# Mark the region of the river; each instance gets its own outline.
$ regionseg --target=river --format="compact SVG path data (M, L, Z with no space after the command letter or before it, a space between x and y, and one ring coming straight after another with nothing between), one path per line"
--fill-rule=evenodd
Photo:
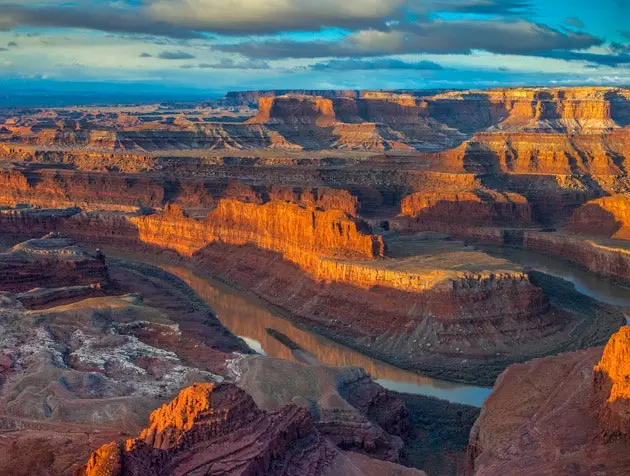
M488 388L445 381L406 371L370 357L316 334L296 327L279 313L271 309L260 300L217 281L210 276L182 266L158 262L154 257L126 256L113 252L122 258L146 262L159 267L183 280L214 310L220 320L231 332L240 337L257 353L293 361L305 362L305 357L329 366L351 366L362 367L371 374L374 380L391 390L440 398L452 402L480 406L492 390ZM486 251L533 269L562 278L574 284L577 291L604 302L630 309L630 288L598 276L570 263L537 253L505 248L488 248ZM270 334L267 329L272 329L286 336L303 350L295 351Z

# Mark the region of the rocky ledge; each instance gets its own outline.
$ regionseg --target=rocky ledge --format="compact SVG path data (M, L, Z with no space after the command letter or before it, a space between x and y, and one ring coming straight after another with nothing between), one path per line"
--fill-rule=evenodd
M110 281L103 258L99 256L88 253L79 247L70 239L54 234L50 234L41 239L34 239L17 245L7 252L0 254L0 291L19 292L28 291L35 288L49 288L86 285L99 286L105 285Z
M613 336L605 347L560 355L511 366L499 377L492 393L483 405L481 416L472 428L468 456L468 474L491 476L496 475L567 474L584 475L589 474L626 475L630 463L630 411L630 389L628 383L630 372L630 327L624 327Z
M276 475L325 475L346 474L351 475L374 474L375 467L390 474L421 475L419 471L381 462L364 471L317 431L307 410L293 404L287 405L274 412L267 412L259 409L252 398L233 384L196 384L181 391L176 399L151 413L148 426L137 437L121 443L111 442L94 452L80 474L87 476L113 476L134 475L138 476L184 474L206 474L243 475L247 474Z

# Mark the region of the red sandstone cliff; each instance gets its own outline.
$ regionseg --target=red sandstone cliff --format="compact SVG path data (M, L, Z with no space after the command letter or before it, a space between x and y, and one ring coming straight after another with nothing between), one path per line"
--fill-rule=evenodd
M581 234L589 236L598 236L611 237L617 239L630 240L630 195L625 194L606 197L590 201L575 210L570 218L567 226L567 230L573 233Z
M532 209L525 197L512 193L502 193L491 191L476 191L455 193L433 192L411 194L403 199L401 207L401 215L398 219L398 225L409 230L421 231L430 230L457 234L457 229L464 227L501 225L508 226L526 226L532 224Z
M510 474L515 475L548 474L600 474L619 475L626 474L630 463L628 436L630 429L628 414L628 377L630 365L630 327L624 327L614 335L604 349L597 348L545 358L511 366L499 377L493 391L484 404L481 415L472 430L468 453L469 463L468 474L483 476Z
M288 405L273 413L261 411L246 393L231 384L197 384L184 390L172 401L152 413L148 426L138 437L120 444L112 443L105 445L93 453L82 472L86 476L117 476L130 475L139 476L199 473L204 474L222 474L299 475L370 474L360 470L335 447L315 430L308 411L294 405ZM391 471L420 476L421 472L385 463L379 463Z
M139 237L142 242L175 249L184 254L191 255L216 241L236 245L253 244L264 249L281 253L287 259L311 269L318 264L318 257L332 257L372 259L384 255L384 245L382 239L369 233L367 225L348 216L340 211L321 211L314 209L303 208L298 205L286 202L272 202L262 205L241 202L234 200L222 200L206 219L198 221L188 218L176 207L167 207L165 214L132 218L132 222L138 227Z
M70 286L82 286L107 284L109 280L107 269L103 260L89 254L77 246L69 239L48 236L43 239L30 240L15 246L8 252L0 254L0 291L19 292L29 291L35 288L46 288Z

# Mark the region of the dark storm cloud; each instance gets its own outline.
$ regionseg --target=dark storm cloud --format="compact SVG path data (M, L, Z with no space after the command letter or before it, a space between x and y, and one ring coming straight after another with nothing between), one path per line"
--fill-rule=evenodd
M415 71L439 70L443 69L441 65L431 61L407 62L395 59L373 59L369 60L361 59L350 59L346 60L333 60L314 64L310 69L314 71L338 71L361 70L417 70Z
M97 0L84 0L74 4L64 3L60 4L10 0L0 0L0 29L10 29L19 25L35 27L90 29L114 33L144 34L180 38L196 38L203 37L202 31L230 35L267 34L294 31L319 31L327 27L337 27L350 30L370 28L384 28L389 20L402 21L410 15L423 18L431 12L448 12L466 14L486 14L507 16L522 14L530 8L530 2L520 0L353 0L349 2L334 0L231 0L229 9L223 0L164 0L120 1L110 4Z
M613 67L630 64L630 52L615 54L608 54L588 53L580 51L551 51L540 55L546 58L558 59L568 61L584 61L592 65L603 66L609 66Z
M450 12L468 14L503 15L518 15L531 10L531 2L527 1L511 0L435 0L422 2L423 10Z
M501 54L532 55L557 50L583 49L602 44L602 40L585 33L562 32L543 25L522 21L491 21L455 20L399 24L385 30L364 30L349 35L338 42L300 42L289 40L270 40L258 42L252 41L236 44L215 46L214 48L233 53L239 53L248 57L267 59L335 57L363 57L399 54L429 53L434 54L467 54L474 50L483 50Z
M585 27L584 23L578 18L574 17L567 17L565 20L565 24L574 27L581 29Z
M16 26L25 26L49 28L76 28L121 33L134 33L183 38L197 38L202 36L200 33L159 21L149 21L137 10L130 8L112 8L100 5L86 6L82 7L74 6L43 5L27 6L15 3L5 4L0 3L0 29L10 29Z
M156 56L160 59L169 60L181 60L194 59L196 55L183 51L180 50L176 51L165 51L161 52Z

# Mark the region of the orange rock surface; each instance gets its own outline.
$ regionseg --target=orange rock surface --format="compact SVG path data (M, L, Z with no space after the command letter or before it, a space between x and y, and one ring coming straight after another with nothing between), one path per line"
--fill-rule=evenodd
M546 233L527 231L521 234L522 246L527 249L565 258L581 265L596 273L623 281L630 281L630 250L625 242L600 242L596 240L590 240L559 233Z
M532 210L525 197L512 193L502 193L491 191L448 193L444 192L420 193L411 194L403 199L401 207L401 214L408 219L404 222L410 230L421 230L448 231L451 225L464 226L488 226L501 224L507 225L525 226L532 223Z
M575 210L571 217L567 226L567 230L574 233L595 236L611 237L617 239L630 240L630 195L626 194L619 194L590 201Z
M205 219L197 221L186 217L178 207L169 206L163 215L130 218L138 228L139 237L142 242L174 249L184 254L191 255L216 241L236 245L253 244L264 249L281 253L286 259L298 263L308 269L315 269L320 257L356 258L373 259L384 255L384 245L381 238L370 234L365 223L353 219L340 211L321 211L314 209L303 208L298 205L286 202L272 202L262 205L241 202L228 199L219 202L216 209Z
M153 476L196 473L233 475L246 474L302 475L307 476L345 474L367 475L372 473L362 471L331 443L317 432L307 411L292 404L271 413L260 410L249 395L232 384L196 384L185 389L170 403L153 412L148 426L138 437L120 444L112 443L103 446L92 455L81 472L84 476ZM378 465L393 474L421 476L422 472L383 462Z
M484 403L481 415L473 427L468 452L468 474L480 476L551 474L596 474L625 475L629 466L628 437L630 433L628 378L630 366L630 327L622 327L610 340L604 349L594 348L578 352L568 353L511 366L499 377L492 393Z

